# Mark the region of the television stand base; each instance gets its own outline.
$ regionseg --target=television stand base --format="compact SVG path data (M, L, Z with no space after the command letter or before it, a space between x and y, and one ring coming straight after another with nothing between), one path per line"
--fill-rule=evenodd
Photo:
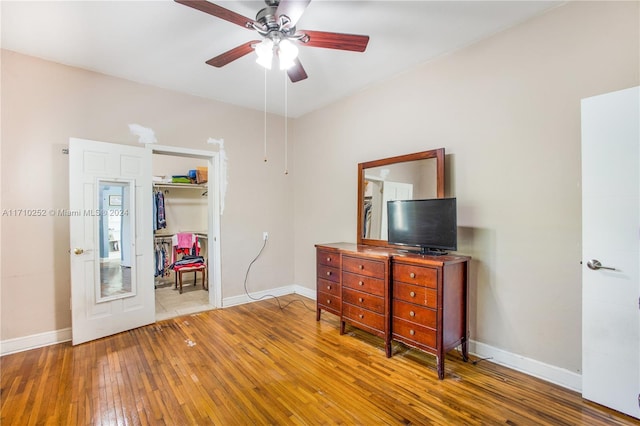
M447 252L442 250L436 249L422 248L419 250L414 250L402 249L398 251L413 254L425 255L432 256L439 256L446 255L449 253Z
M446 255L449 253L445 251L437 249L421 248L420 252L418 253L422 255L437 256Z

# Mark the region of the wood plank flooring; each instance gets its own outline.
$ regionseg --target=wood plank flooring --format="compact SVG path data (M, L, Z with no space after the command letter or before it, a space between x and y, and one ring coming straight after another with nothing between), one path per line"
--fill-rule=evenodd
M252 425L256 424L299 425L335 424L354 425L408 424L417 425L638 425L637 420L583 400L579 394L485 361L465 364L456 350L447 355L445 380L438 381L434 357L394 344L394 357L386 359L381 340L356 329L347 328L347 334L340 337L338 317L324 313L320 322L315 321L314 302L296 295L280 298L283 305L303 299L310 310L297 301L280 310L274 299L176 318L74 347L67 343L1 357L1 425Z

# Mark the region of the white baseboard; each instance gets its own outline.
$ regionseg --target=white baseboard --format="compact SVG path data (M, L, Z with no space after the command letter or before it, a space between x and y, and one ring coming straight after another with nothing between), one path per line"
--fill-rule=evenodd
M582 386L582 378L581 374L548 364L494 347L474 340L470 340L469 345L469 352L481 358L488 358L492 362L550 382L577 392L581 392Z
M315 301L317 297L317 291L314 289L310 289L306 287L299 285L295 285L294 283L293 288L294 286L294 291L292 291L296 294L299 294Z
M6 355L60 343L70 341L71 339L71 328L66 328L64 329L58 330L17 338L4 340L0 342L0 356Z
M227 298L223 298L223 308L254 302L267 299L271 296L275 296L277 297L292 294L299 294L313 300L316 300L316 291L302 286L293 284L288 286L281 287L264 291L250 293L250 295L246 294Z

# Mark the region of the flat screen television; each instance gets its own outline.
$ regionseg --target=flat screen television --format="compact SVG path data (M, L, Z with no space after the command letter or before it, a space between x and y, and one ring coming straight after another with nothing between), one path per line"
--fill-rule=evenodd
M456 198L438 198L434 199L389 201L387 205L388 221L388 243L396 245L418 247L421 254L437 255L446 254L446 250L457 250L457 215Z

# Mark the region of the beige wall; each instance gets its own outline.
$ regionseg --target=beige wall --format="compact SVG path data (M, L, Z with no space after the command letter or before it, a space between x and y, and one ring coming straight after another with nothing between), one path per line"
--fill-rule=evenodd
M473 256L470 283L470 307L471 339L574 372L581 371L581 277L580 98L639 85L639 2L573 2L458 52L423 65L322 110L295 121L295 282L314 288L314 243L356 240L356 163L440 147L447 149L447 195L458 197L459 252Z
M208 198L203 190L191 188L163 188L158 189L163 192L164 196L167 226L158 232L161 233L172 234L182 232L208 232ZM152 165L153 175L169 179L174 175L187 175L189 170L194 170L198 166L207 167L207 160L155 154L152 159Z
M209 137L224 138L228 164L228 185L221 225L222 287L223 298L242 295L245 270L262 245L262 231L270 231L269 245L252 268L249 284L250 291L260 291L293 283L292 254L292 174L284 176L283 151L283 118L269 116L268 150L273 154L269 162L263 162L263 113L227 105L192 96L183 95L2 50L1 196L3 209L48 208L68 208L68 156L61 153L71 137L137 145L138 137L129 134L128 124L137 123L153 129L160 144L207 150L216 150L206 143ZM70 301L69 234L68 219L60 217L18 217L2 216L1 341L70 327Z

